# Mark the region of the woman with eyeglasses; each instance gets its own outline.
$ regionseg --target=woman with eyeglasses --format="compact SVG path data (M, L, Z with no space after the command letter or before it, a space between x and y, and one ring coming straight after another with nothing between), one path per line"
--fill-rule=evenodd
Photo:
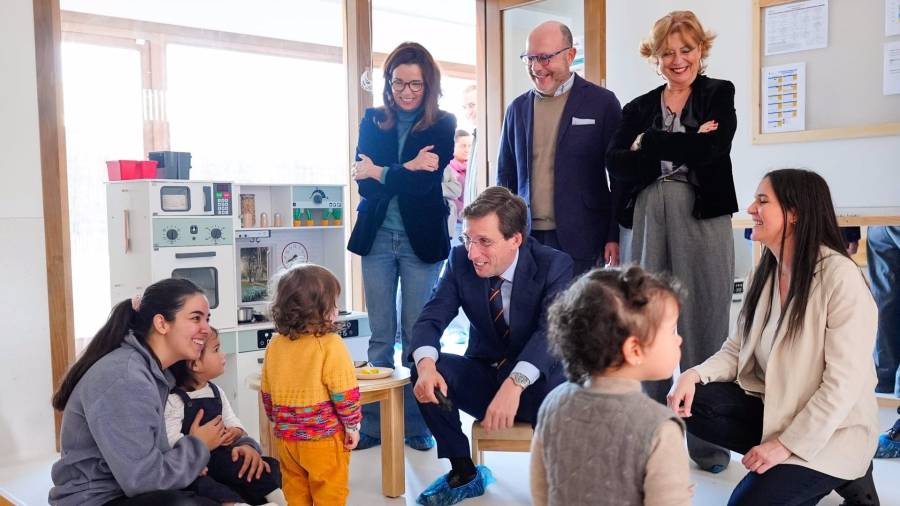
M400 295L400 319L403 365L410 366L407 360L412 328L421 310L431 293L449 251L449 238L447 228L448 209L442 194L442 174L453 155L456 118L437 107L440 94L440 71L429 52L420 44L408 42L399 45L387 58L384 65L383 107L367 109L360 125L356 159L352 172L362 199L357 209L358 217L349 241L348 250L361 256L364 287L371 331L368 355L370 364L380 367L394 367L394 345L398 327L397 314L398 287ZM405 442L411 447L423 451L434 447L434 440L423 420L409 384L404 391ZM356 449L364 449L380 444L380 414L377 404L364 405L360 441Z
M688 292L679 317L679 333L683 336L681 370L702 361L717 352L729 333L729 315L734 274L734 253L731 214L738 210L729 151L736 127L733 83L704 76L705 62L715 36L704 28L692 11L673 11L655 22L649 35L640 45L640 54L656 66L665 83L624 106L622 121L611 142L607 154L607 164L611 177L626 188L618 218L622 226L632 229L631 260L652 272L670 271ZM719 472L727 467L731 454L726 450L689 437L688 445L691 456L703 470ZM644 388L651 397L664 404L673 381L645 382Z

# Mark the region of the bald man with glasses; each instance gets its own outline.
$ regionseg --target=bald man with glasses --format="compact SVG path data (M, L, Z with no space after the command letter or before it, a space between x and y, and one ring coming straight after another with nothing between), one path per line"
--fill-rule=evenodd
M534 87L516 98L507 109L500 140L497 184L508 188L526 201L529 211L530 235L541 243L568 253L573 258L576 276L599 264L619 264L617 213L622 193L616 182L609 183L605 163L605 151L621 117L621 106L612 92L585 80L570 70L576 54L570 29L560 22L550 21L537 26L529 35L525 52L521 56Z

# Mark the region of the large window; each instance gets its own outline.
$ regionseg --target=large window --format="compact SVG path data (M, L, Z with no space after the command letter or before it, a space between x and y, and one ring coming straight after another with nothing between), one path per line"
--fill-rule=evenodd
M114 2L106 0L61 0L65 92L73 282L78 350L102 324L110 310L106 199L105 194L106 160L145 158L150 151L186 151L192 154L191 179L235 181L241 183L310 183L350 184L348 166L347 83L342 44L343 23L341 3L333 0L261 0L249 3L238 0L217 0L213 16L208 2L169 0ZM475 81L475 0L454 2L451 10L440 0L374 0L373 9L375 66L380 65L387 53L403 40L418 40L432 52L443 72L441 107L455 114L461 128L472 129L462 110L462 89ZM380 75L376 72L376 89L381 90ZM380 103L380 92L375 91L375 103Z
M66 134L69 209L72 261L75 334L80 345L101 327L110 310L109 260L107 234L106 200L104 183L107 179L105 160L140 159L144 156L141 90L141 47L135 43L131 49L113 40L108 46L68 42L62 44L64 111Z
M189 7L179 0L112 2L97 0L66 0L62 1L64 95L68 158L69 217L71 238L76 351L80 351L105 320L111 307L105 180L107 160L145 159L149 151L167 150L192 152L192 179L236 181L242 183L348 183L346 80L341 47L342 24L340 3L324 0L293 2L262 0L251 5L239 1L224 0L217 5L216 16L209 16L209 5Z
M167 48L168 78L167 106L172 150L192 152L192 178L262 183L322 182L332 184L346 183L347 112L344 70L343 64L170 44Z

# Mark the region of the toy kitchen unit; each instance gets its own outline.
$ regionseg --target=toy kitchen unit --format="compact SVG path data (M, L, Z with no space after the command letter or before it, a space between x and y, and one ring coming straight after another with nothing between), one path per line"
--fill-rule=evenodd
M345 252L346 232L343 217L346 186L300 184L264 185L182 180L134 180L107 183L112 299L118 301L130 297L151 283L167 277L187 277L203 288L210 300L211 324L219 329L221 346L226 355L226 372L213 382L224 391L248 433L258 439L258 392L249 388L249 380L260 373L266 346L275 332L273 323L268 320L269 282L277 272L294 264L310 262L326 267L338 278L342 285L341 307L349 306L349 259ZM370 331L366 313L341 311L342 334L353 361L366 361Z
M159 280L171 277L189 279L203 289L209 301L212 325L218 328L234 328L237 324L236 288L231 183L203 181L169 180L126 180L107 182L107 208L110 262L111 297L113 304L143 292L147 286Z
M269 283L276 273L297 263L314 263L329 269L342 284L341 307L349 307L349 258L346 252L346 230L343 216L346 187L341 185L292 184L274 185L234 184L235 206L234 214L236 301L240 317L235 328L222 332L222 341L226 356L226 374L217 382L232 400L233 406L249 434L258 438L258 392L249 388L249 380L260 372L266 345L275 332L273 323L268 320L268 305L271 299ZM366 361L370 331L366 313L342 311L338 319L342 324L344 341L354 361Z

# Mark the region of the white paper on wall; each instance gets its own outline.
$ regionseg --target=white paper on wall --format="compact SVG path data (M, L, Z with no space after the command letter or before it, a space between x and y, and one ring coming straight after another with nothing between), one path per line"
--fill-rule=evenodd
M763 115L762 133L774 133L805 130L805 110L806 100L805 95L806 83L805 62L784 65L764 67L762 74L762 87Z
M884 43L884 49L883 88L883 95L900 94L900 41Z
M827 47L828 39L828 0L806 0L765 8L765 55L773 55Z
M885 36L891 36L900 35L900 0L885 0Z

